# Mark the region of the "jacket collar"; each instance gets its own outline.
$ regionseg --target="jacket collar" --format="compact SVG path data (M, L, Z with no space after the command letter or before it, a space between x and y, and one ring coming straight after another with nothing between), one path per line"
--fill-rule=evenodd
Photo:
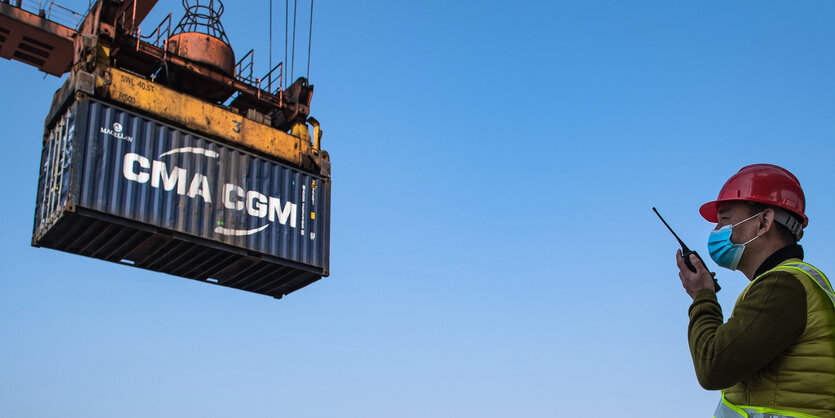
M784 261L792 258L803 259L804 255L802 247L797 244L791 244L776 251L765 260L764 261L757 270L754 277L758 277L764 273L772 269Z

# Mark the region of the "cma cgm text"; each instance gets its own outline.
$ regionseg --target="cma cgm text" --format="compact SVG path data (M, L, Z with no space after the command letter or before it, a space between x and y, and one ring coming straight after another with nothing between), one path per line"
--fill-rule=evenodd
M123 176L128 180L144 184L150 182L152 187L157 188L161 187L168 192L175 189L178 195L186 195L190 198L200 197L204 199L206 203L212 203L212 198L208 178L196 172L189 182L187 170L174 166L169 173L165 162L152 160L135 153L126 153L123 160ZM223 185L222 196L222 203L226 209L241 211L245 210L249 215L260 218L267 217L270 222L276 221L285 226L289 220L289 226L295 228L297 224L297 204L286 201L282 207L280 198L265 195L253 190L248 191L234 184L227 183Z

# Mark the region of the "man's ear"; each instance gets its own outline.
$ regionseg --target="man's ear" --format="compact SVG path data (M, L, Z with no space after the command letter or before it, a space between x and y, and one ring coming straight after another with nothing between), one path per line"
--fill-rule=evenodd
M759 220L759 224L758 235L764 235L770 231L776 229L777 225L775 221L775 213L773 209L768 208L764 209L762 215Z

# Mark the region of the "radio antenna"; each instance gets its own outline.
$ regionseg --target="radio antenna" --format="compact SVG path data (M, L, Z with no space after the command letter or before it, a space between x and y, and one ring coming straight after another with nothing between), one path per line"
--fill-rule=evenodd
M689 252L690 250L677 235L667 223L664 219L656 209L655 207L652 207L652 209L661 220L667 228L674 236L678 241L685 252Z

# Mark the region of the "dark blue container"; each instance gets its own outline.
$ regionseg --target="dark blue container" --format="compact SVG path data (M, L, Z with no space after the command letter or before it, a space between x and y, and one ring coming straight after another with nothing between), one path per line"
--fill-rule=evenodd
M45 136L32 244L268 295L279 298L329 274L330 178L301 170L171 126L99 101L86 98L75 102L49 128Z

